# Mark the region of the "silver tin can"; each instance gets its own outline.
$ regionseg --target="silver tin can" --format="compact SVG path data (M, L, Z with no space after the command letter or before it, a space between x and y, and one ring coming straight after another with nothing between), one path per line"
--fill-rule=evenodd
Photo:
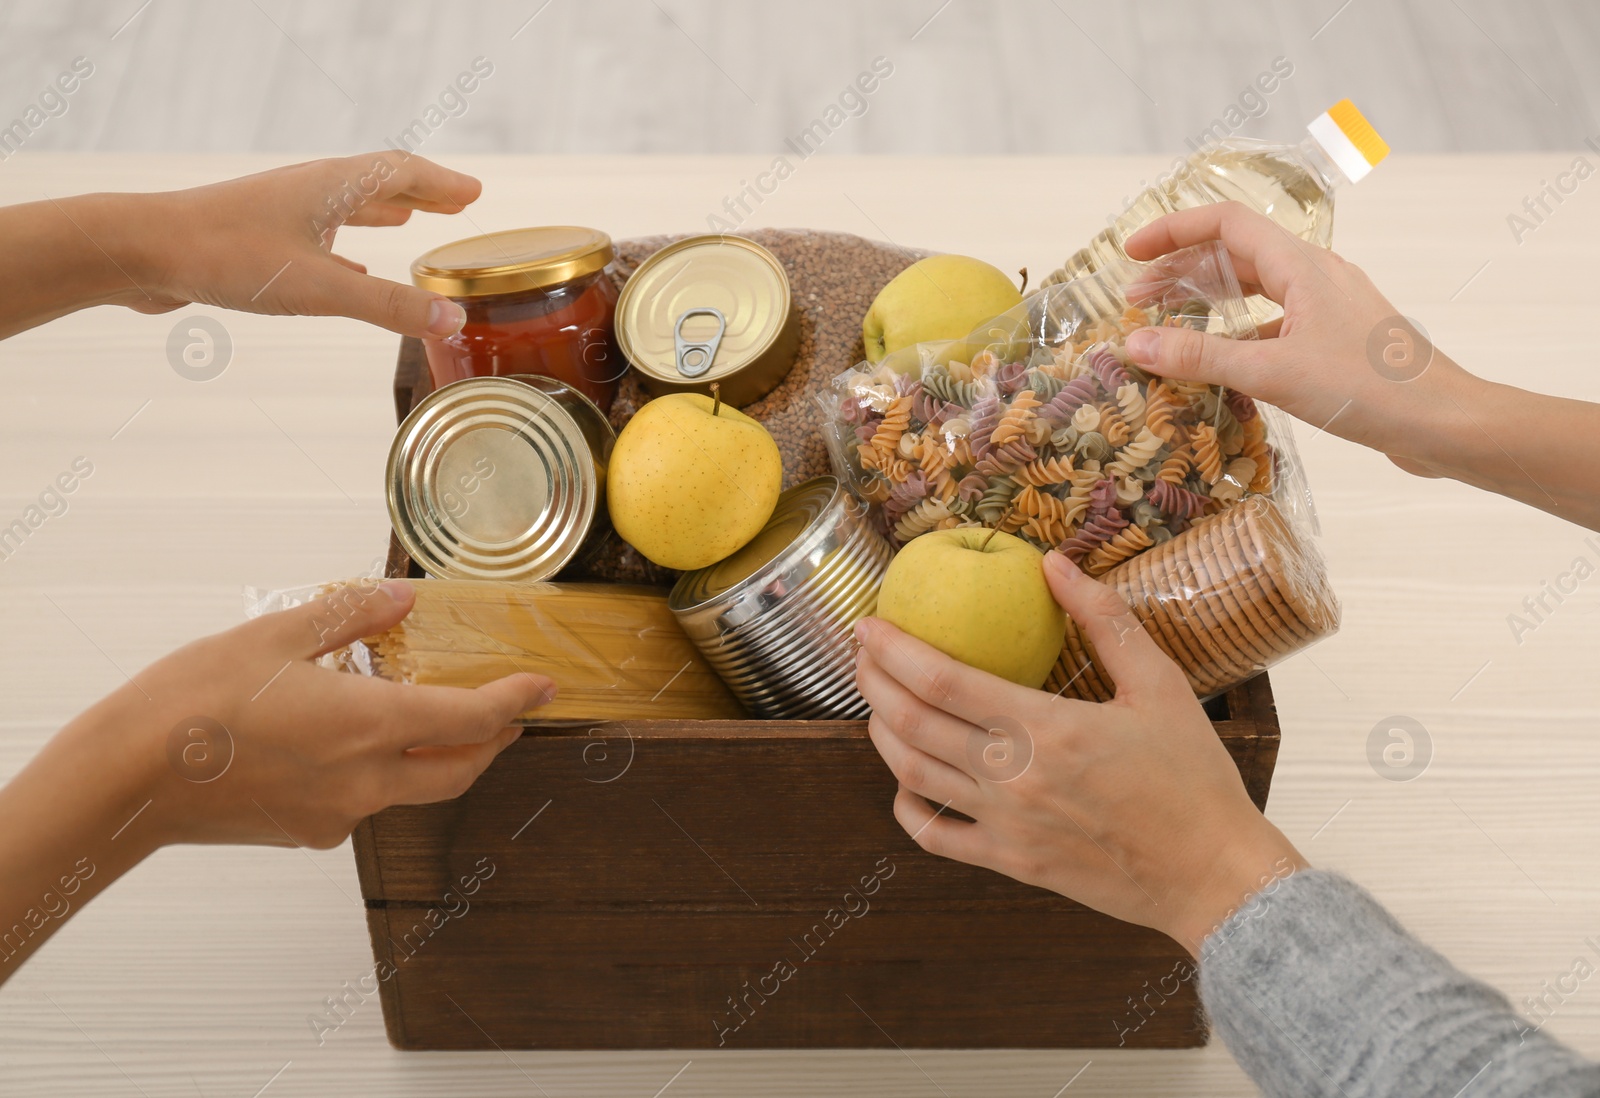
M854 623L875 611L879 589L893 551L889 543L866 523L866 508L829 475L809 480L783 493L767 526L747 546L717 564L683 575L672 590L668 603L683 628L740 701L758 718L773 720L865 719L871 712L854 685Z
M621 289L614 317L617 345L651 393L704 392L711 383L719 383L723 400L740 407L761 399L781 383L795 363L799 346L799 314L784 266L771 252L746 237L705 233L671 243L642 261Z
M529 375L467 378L437 389L415 407L396 433L388 458L386 485L391 522L402 547L428 575L440 578L533 581L553 575L609 530L604 503L605 473L615 435L598 407L575 388L553 379Z

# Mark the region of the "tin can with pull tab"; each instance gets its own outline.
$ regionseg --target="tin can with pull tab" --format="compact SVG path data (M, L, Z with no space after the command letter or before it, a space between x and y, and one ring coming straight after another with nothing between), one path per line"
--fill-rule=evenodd
M711 382L719 382L723 399L737 406L752 404L774 389L793 367L799 344L798 315L787 276L777 258L757 243L738 236L711 234L687 237L661 249L642 262L622 288L616 311L616 343L653 395L684 391L704 392Z

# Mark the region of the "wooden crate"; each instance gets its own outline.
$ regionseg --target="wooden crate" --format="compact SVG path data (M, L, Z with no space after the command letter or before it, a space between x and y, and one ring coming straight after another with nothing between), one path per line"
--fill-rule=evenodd
M1108 918L1049 892L921 852L891 817L895 783L858 722L712 722L628 721L581 728L530 728L459 800L385 810L359 825L354 843L389 1039L406 1049L780 1048L1194 1047L1208 1039L1186 953L1163 935ZM1280 739L1270 685L1264 674L1207 707L1256 804L1264 808ZM418 346L407 340L396 377L396 413L406 412L429 385ZM392 545L390 575L412 574L409 560Z

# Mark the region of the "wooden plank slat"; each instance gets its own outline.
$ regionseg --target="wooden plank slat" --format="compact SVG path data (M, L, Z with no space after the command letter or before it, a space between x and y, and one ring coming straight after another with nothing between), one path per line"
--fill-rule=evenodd
M739 910L808 910L854 884L882 856L928 863L912 886L897 888L885 903L904 910L1073 910L1079 906L1063 897L971 866L922 853L889 813L896 781L875 753L863 722L640 722L607 723L587 729L533 729L499 755L468 792L452 802L390 808L371 818L356 838L357 858L373 860L377 873L362 872L363 894L370 900L434 903L483 859L501 869L492 902L518 902L558 910L660 909ZM1218 732L1257 797L1264 799L1271 769L1263 745L1276 742L1275 731L1245 720L1219 723Z
M483 901L430 931L425 909L391 907L369 917L375 934L384 934L394 971L382 994L389 1038L399 1047L415 1049L842 1048L1181 1048L1202 1044L1207 1033L1193 989L1190 964L1162 934L1131 928L1084 909L1044 919L1027 912L927 913L914 919L872 906L832 927L821 911L804 918L792 913L554 913ZM915 867L899 864L878 895L888 896ZM1114 953L1094 948L1113 935L1119 942Z

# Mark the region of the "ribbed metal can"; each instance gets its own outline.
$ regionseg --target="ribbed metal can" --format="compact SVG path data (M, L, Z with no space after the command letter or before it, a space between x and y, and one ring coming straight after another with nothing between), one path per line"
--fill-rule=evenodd
M782 493L770 522L749 544L722 562L682 576L671 592L668 604L682 627L734 693L754 715L768 720L863 719L871 712L854 685L854 623L875 611L879 589L893 552L889 543L866 523L866 508L831 475L812 479Z

